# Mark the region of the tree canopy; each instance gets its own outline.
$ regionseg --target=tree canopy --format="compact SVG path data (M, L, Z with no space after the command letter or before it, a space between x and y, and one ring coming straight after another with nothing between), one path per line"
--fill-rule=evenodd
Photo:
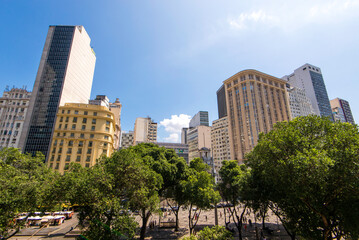
M277 123L272 131L265 135L261 135L257 145L246 157L246 163L252 170L252 177L261 183L261 191L265 192L267 199L274 204L283 217L282 221L294 231L304 238L316 239L321 238L330 240L333 236L338 239L342 237L355 239L359 238L359 135L357 126L346 123L336 122L334 123L327 119L316 116L299 117L289 122Z

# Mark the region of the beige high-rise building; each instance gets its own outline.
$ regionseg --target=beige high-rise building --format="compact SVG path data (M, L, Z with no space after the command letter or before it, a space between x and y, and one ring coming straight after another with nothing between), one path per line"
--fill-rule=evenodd
M66 103L87 103L90 97L96 59L95 54L90 44L91 40L83 26L50 26L48 31L40 62L30 101L29 106L19 144L19 146L24 152L34 154L39 151L43 153L48 160L50 145L54 130L58 108Z
M260 132L268 133L276 122L285 121L289 121L290 117L286 87L286 81L255 70L245 70L236 74L224 81L226 96L227 109L229 125L229 134L231 153L231 157L240 163L244 160L245 154L252 150L257 143Z
M200 125L193 128L189 128L188 131L187 136L188 150L188 155L189 161L193 160L195 158L199 158L201 157L200 150L203 148L207 148L210 152L211 150L211 127L207 126Z
M79 163L84 167L90 167L96 164L97 160L101 155L110 156L114 150L115 116L107 107L98 105L74 103L66 103L65 106L60 106L57 116L54 133L49 154L48 166L57 170L62 173L70 162L75 162Z
M18 148L20 136L23 128L25 117L27 113L31 92L29 92L25 89L21 88L13 88L10 90L5 90L2 97L0 99L0 149L6 147L11 147Z
M222 162L225 160L231 160L230 144L229 140L229 136L228 117L224 117L219 119L212 122L211 137L212 150L216 176L217 177L220 169L222 166ZM219 181L222 179L218 179Z
M135 122L134 133L134 145L135 145L139 142L150 142L154 143L157 142L157 123L153 122L151 118L150 117L144 118L138 117Z
M128 131L130 132L122 132L121 137L121 149L125 149L131 146L133 146L134 140L134 132L132 131Z

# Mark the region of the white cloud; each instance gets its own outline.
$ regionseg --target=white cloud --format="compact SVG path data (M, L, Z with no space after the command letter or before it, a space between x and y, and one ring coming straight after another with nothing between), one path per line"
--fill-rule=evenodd
M277 22L277 18L275 16L269 15L264 11L262 10L257 10L259 11L254 11L247 13L242 13L236 18L230 17L228 18L228 22L231 28L240 29L238 30L246 29L257 23L266 24L272 24L276 22Z
M271 2L271 4L262 4L258 10L245 11L236 16L227 17L227 23L230 29L239 31L240 30L244 30L251 29L255 30L261 27L276 27L284 31L294 31L301 27L314 24L329 24L341 21L351 20L353 16L357 16L359 5L359 0L335 0L329 1L327 0L317 1L302 0L297 2L294 1L284 5L281 1L275 2Z
M163 126L164 127L166 132L170 134L169 137L165 137L164 140L168 142L179 142L179 136L183 127L188 127L191 116L185 114L182 114L178 115L172 115L170 119L165 118L161 121L159 127Z

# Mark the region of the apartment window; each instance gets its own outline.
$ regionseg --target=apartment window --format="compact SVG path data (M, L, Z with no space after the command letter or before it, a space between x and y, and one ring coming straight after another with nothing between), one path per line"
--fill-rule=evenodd
M105 148L103 151L103 154L107 155L107 150Z
M96 124L96 119L92 119L92 124Z
M59 169L59 163L56 163L55 169Z
M86 128L86 126L84 125L82 125L82 130L85 130Z
M65 162L66 160L67 162L70 161L71 157L72 156L68 155L67 154Z
M86 162L90 162L91 156L87 156L86 158Z
M108 140L109 138L109 136L104 136L104 139Z
M90 167L90 165L91 164L87 163L86 162L85 167Z
M95 131L95 126L92 126L91 129L91 131Z
M67 150L67 154L71 154L72 152L72 148L68 148Z
M111 118L111 115L109 114L106 115L108 116L106 117Z
M60 145L60 146L64 146L63 145L64 140L61 140Z
M90 134L90 138L94 138L94 134Z
M106 121L106 125L110 125L110 121Z
M67 129L68 128L68 124L65 124L64 129Z
M97 116L97 112L93 112L93 116Z
M109 132L109 127L106 127L105 131L106 129L106 132Z
M93 146L93 142L91 141L89 141L88 147L92 147Z
M87 154L91 154L92 150L93 149L88 149L87 152Z
M82 154L82 148L79 148L77 152L77 154Z
M81 160L81 156L77 156L76 158L76 162L80 162Z
M73 141L71 139L68 144L68 146L73 146Z
M87 123L87 118L83 118L82 124L83 123Z
M68 110L67 113L70 114L70 110Z
M76 124L73 124L72 127L72 129L76 129Z
M83 141L79 141L79 142L78 146L81 147L83 146Z
M80 138L84 138L84 134L82 134L84 133L80 134Z
M74 123L77 123L77 117L74 117L73 120Z
M63 122L63 117L60 117L60 122Z
M59 124L59 127L57 128L61 129L62 125L63 124Z
M65 110L62 110L62 114L64 114Z
M69 117L66 117L65 123L66 122L70 121L69 120Z
M54 146L52 153L55 153L56 152L56 148Z
M62 148L60 147L58 151L58 153L62 153Z
M74 137L75 135L76 134L72 133L71 132L70 137Z
M55 161L60 161L61 159L61 155L58 155L57 160Z
M77 114L80 112L77 110L76 109L74 113Z
M88 115L88 111L84 111L84 115Z

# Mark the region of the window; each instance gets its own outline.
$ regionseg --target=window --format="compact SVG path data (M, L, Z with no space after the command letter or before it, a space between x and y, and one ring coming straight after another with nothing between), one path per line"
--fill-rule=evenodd
M90 134L90 138L94 138L94 134Z
M62 148L60 146L58 153L62 153Z
M106 127L105 131L106 129L106 132L109 132L109 127Z
M61 129L62 125L63 124L59 124L59 129Z
M73 120L74 123L77 123L77 117L74 117Z
M91 131L95 131L95 126L92 126L91 129Z
M63 117L61 117L60 120L60 122L63 122Z
M68 156L67 154L65 162L66 161L70 161L71 156L69 154Z
M77 154L82 154L82 148L79 148L77 152Z
M56 152L56 148L54 146L52 153L55 153Z
M68 125L69 124L65 124L64 129L67 129Z
M87 156L86 158L86 162L89 162L91 157L92 156Z
M72 133L71 132L70 137L74 137L75 135L76 134Z
M64 114L65 110L62 110L62 114Z
M67 153L67 154L71 154L72 152L72 148L68 148Z
M80 134L80 138L84 138L84 134L82 134L84 133Z
M104 136L104 139L108 140L109 138L109 136Z
M70 110L68 110L67 113L70 114Z
M88 115L88 111L84 111L84 115Z
M77 156L76 158L76 162L80 162L81 160L81 156Z
M69 117L66 117L65 123L66 122L70 121L69 120Z
M86 128L86 126L84 125L82 125L82 130L85 130Z
M79 141L79 142L78 146L81 147L83 146L83 141Z
M59 169L59 163L56 163L55 169Z
M97 112L93 112L93 116L97 116Z
M73 141L71 139L68 144L68 146L73 146Z
M74 113L77 114L80 112L77 110L76 109Z
M87 154L91 154L92 150L93 149L88 149L87 152Z
M87 123L87 118L83 118L82 124L83 123Z
M106 115L108 116L106 117L111 118L111 115L109 114Z
M107 155L107 150L105 148L103 151L103 154Z
M90 167L90 165L91 164L87 163L86 162L85 167Z
M91 141L89 141L88 147L92 147L93 146L93 142Z
M60 145L61 147L63 144L64 140L61 140Z
M76 129L76 124L73 124L72 127L72 129Z
M92 119L92 124L96 124L96 119Z
M106 121L106 125L110 125L110 121Z

